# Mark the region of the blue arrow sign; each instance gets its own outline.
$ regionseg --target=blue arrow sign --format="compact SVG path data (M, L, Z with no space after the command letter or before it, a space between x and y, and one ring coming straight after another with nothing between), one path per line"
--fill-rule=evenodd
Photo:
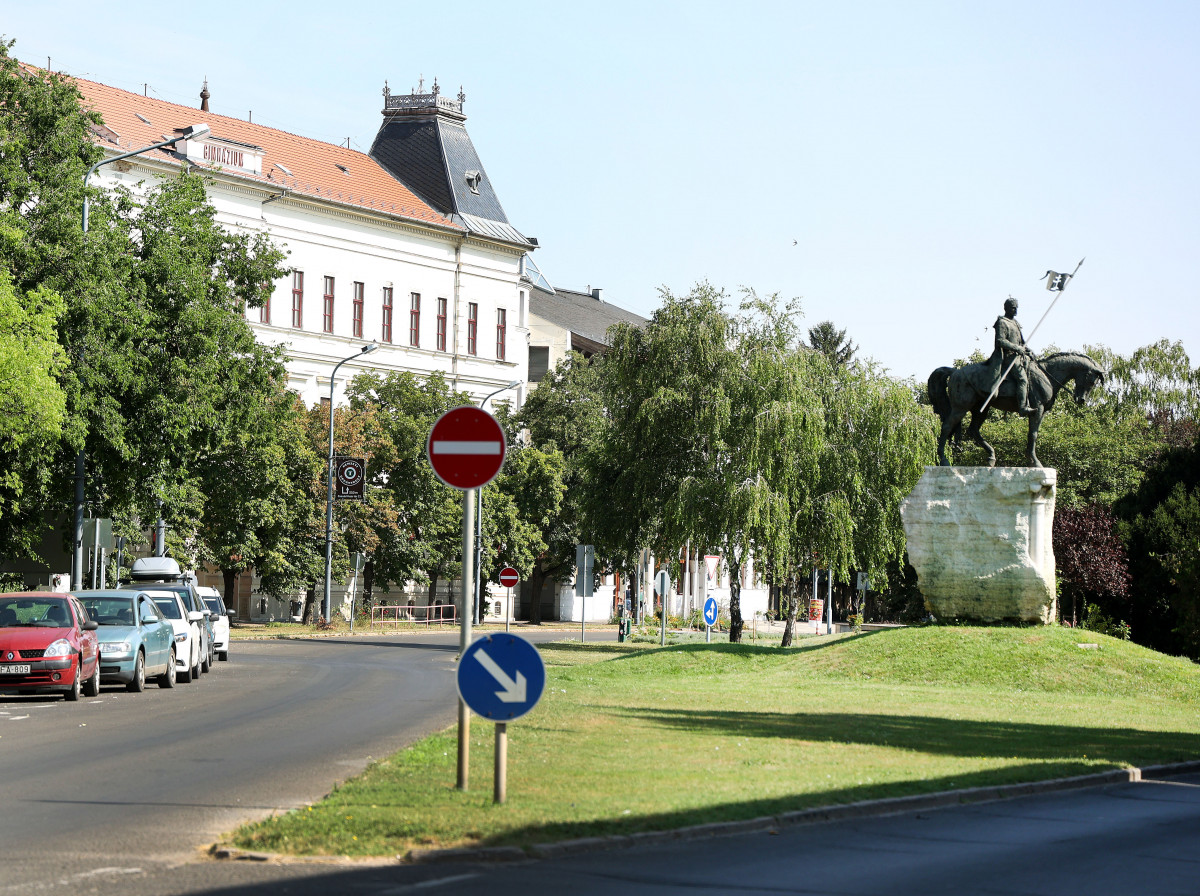
M716 624L718 616L718 606L715 598L709 596L704 605L704 619L708 628Z
M456 676L459 695L471 710L483 717L497 721L507 722L524 715L536 705L545 687L545 666L536 648L528 641L516 635L496 633L487 635L471 644L460 659Z

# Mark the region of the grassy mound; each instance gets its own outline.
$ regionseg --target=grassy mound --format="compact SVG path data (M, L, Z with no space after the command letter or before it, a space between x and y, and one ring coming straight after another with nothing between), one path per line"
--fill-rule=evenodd
M1023 629L930 627L808 640L792 650L722 643L647 649L637 645L556 644L541 648L548 667L547 690L536 710L509 728L509 804L491 805L492 725L476 718L472 725L472 790L455 791L455 731L435 735L377 764L314 807L242 829L235 839L244 847L302 853L395 854L417 845L519 844L747 818L821 805L1079 774L1124 766L1178 761L1200 757L1200 666L1093 633L1055 628Z

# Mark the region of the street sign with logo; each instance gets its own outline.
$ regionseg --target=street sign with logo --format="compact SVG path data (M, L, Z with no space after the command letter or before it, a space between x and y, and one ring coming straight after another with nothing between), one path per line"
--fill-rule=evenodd
M472 643L460 658L456 678L459 695L469 708L477 714L497 722L508 722L525 714L536 705L545 687L545 666L539 653L529 641L515 635L498 633L488 635Z
M491 414L471 405L452 409L440 416L431 429L427 442L427 454L434 472L442 482L456 489L467 490L480 487L493 480L501 469L506 453L506 440L503 430Z
M718 605L715 598L709 597L705 602L703 612L705 622L708 627L712 627L716 624L718 617Z
M512 567L505 567L501 572L499 576L499 582L503 587L510 588L515 587L519 581L519 575L516 569Z
M352 457L335 457L334 461L335 471L335 499L340 500L361 500L364 496L365 470L365 459Z
M657 574L655 581L655 586L657 591L660 596L665 596L669 591L671 582L669 573L664 569Z

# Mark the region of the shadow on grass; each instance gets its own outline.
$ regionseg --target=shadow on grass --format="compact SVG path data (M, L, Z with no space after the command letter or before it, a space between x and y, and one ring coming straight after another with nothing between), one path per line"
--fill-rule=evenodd
M606 713L686 731L798 741L850 743L906 749L924 753L970 757L994 757L1039 760L1070 760L1082 756L1116 765L1135 762L1162 761L1200 756L1200 733L1179 732L1018 722L962 720L936 717L862 713L787 713L679 710L667 708L628 708L604 706Z

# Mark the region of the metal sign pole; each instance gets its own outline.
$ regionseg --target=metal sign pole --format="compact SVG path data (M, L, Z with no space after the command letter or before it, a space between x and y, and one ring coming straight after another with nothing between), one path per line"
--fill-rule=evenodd
M501 805L506 801L507 734L507 723L498 721L495 725L494 774L494 804Z
M471 597L473 593L474 572L475 500L474 489L463 490L462 565L462 606L459 661L461 661L472 640L472 620L473 610ZM457 790L464 791L468 789L469 775L470 711L460 695L458 706Z

